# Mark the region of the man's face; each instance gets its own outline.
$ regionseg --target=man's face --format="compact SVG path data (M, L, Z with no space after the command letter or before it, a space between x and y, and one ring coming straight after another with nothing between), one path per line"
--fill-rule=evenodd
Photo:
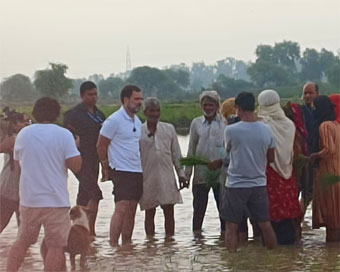
M131 97L129 98L125 97L124 100L124 104L131 112L135 114L139 112L142 105L143 100L143 96L142 92L139 92L133 91Z
M90 106L94 106L96 103L98 99L98 93L97 88L93 88L95 89L88 90L87 89L81 97L81 98L84 104Z
M146 115L147 121L148 123L152 123L154 124L158 122L159 121L161 112L159 107L149 107L144 111L145 117Z
M204 116L209 117L215 116L218 109L218 106L216 102L212 100L205 98L204 98L201 104L203 113L204 113Z
M305 86L303 90L303 98L306 104L312 104L313 100L318 96L318 92L317 92L314 84L309 84Z

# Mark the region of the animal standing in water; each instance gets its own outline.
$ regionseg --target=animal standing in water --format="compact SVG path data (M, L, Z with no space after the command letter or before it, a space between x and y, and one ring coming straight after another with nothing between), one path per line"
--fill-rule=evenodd
M88 214L89 212L87 208L83 206L78 205L71 208L70 213L70 217L72 221L72 226L68 238L68 245L66 250L70 255L71 270L75 270L75 257L77 254L81 254L80 260L80 264L81 268L85 268L86 264L86 258L88 250L91 240L89 225L89 219Z

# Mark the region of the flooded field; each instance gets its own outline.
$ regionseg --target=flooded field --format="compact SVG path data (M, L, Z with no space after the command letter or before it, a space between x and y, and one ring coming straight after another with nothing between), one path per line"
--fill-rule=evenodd
M220 238L218 214L215 205L212 193L211 193L208 207L203 227L204 228L203 237L195 238L191 232L192 216L192 195L190 190L184 189L182 193L184 204L175 206L175 217L176 225L175 236L170 240L165 238L162 210L158 208L156 216L156 234L153 240L147 239L144 230L144 214L139 209L137 213L132 246L113 249L109 244L108 235L110 220L114 207L111 182L100 183L104 196L100 204L96 228L97 236L92 245L88 259L88 271L231 271L274 271L340 271L340 248L338 243L332 244L325 244L325 229L311 230L311 210L308 210L303 227L303 236L300 244L293 246L281 246L273 251L268 251L262 246L260 241L250 239L247 246L240 247L239 252L235 254L229 254ZM16 221L13 216L9 225L0 236L0 271L4 271L8 252L15 239L17 230ZM20 271L43 271L41 256L39 252L39 242L30 248ZM69 185L71 204L75 205L78 181L70 173ZM188 137L179 136L182 152L186 153ZM67 267L70 271L69 259L67 255ZM41 241L43 230L38 240ZM77 268L79 271L79 263L77 259ZM2 157L0 162L2 166Z

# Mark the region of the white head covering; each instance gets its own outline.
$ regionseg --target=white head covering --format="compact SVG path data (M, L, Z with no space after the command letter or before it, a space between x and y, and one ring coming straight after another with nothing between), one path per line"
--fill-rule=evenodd
M295 126L293 122L286 117L280 105L280 98L277 92L273 90L265 90L260 93L258 97L259 107L258 117L264 122L268 124L271 128L274 134L276 141L275 153L275 157L274 162L270 164L273 169L281 176L286 179L290 178L292 174L293 154L293 146L295 135Z
M216 92L218 91L212 90L206 90L201 93L199 99L200 97L200 103L202 103L202 101L205 97L209 97L213 99L219 104L220 104L220 97L218 93Z
M263 107L264 106L270 106L274 104L280 103L280 98L278 94L275 90L265 90L261 92L258 97L258 101L259 105Z

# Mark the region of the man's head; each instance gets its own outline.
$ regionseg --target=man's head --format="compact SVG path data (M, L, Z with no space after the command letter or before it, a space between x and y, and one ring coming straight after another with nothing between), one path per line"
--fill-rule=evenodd
M312 82L309 82L305 84L303 88L303 100L304 100L306 104L311 105L313 101L319 94L318 86L317 84Z
M240 92L235 99L235 104L237 112L237 114L241 119L243 113L250 112L250 113L254 112L255 108L255 98L253 94L248 92Z
M315 109L315 116L317 121L319 125L323 122L326 121L332 121L336 120L335 105L334 105L329 97L325 95L321 95L321 96L316 97L313 102Z
M139 87L132 85L127 85L122 89L121 94L121 101L125 109L129 111L134 114L138 113L142 105L143 99L143 95L141 90Z
M219 110L220 102L220 97L216 91L212 90L206 90L208 91L203 91L200 96L200 101L202 110L205 117L210 118L214 117L218 111Z
M157 98L153 97L150 97L146 99L144 103L144 115L146 116L148 124L149 123L155 124L159 121L161 112L161 107L160 102Z
M38 99L35 104L33 110L33 115L37 122L42 123L44 122L53 123L56 121L59 115L60 111L60 106L58 102L54 99L47 97L43 97L39 99Z
M96 104L98 97L98 93L96 84L90 81L85 81L87 82L83 82L80 87L80 95L83 103L88 106L93 106Z

